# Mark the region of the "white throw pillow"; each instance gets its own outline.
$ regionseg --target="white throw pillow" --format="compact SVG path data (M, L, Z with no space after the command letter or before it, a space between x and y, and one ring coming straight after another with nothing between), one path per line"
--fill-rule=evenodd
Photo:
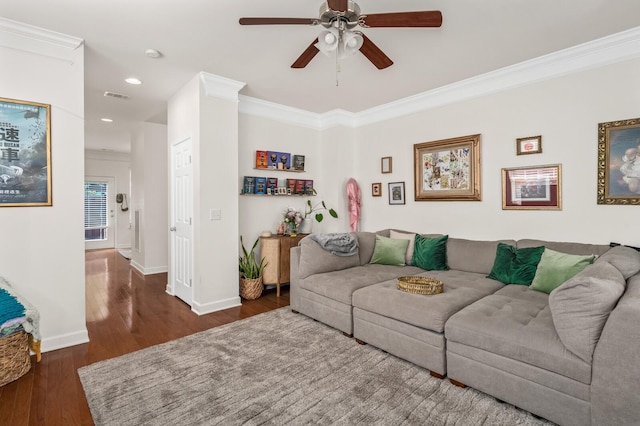
M406 265L413 265L412 258L413 258L415 239L415 233L410 234L401 232L393 231L395 230L390 230L390 238L395 239L400 239L409 240L409 244L406 252L405 261Z

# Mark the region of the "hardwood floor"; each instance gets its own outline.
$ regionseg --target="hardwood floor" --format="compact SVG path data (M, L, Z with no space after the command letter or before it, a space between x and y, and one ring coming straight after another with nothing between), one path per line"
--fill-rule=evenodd
M99 250L86 252L86 315L89 343L44 353L39 364L32 356L32 368L25 376L0 388L0 425L92 425L93 423L77 371L80 367L106 359L111 358L285 306L289 305L289 289L285 287L281 296L276 298L275 289L266 291L258 300L242 301L243 306L201 316L191 312L189 306L165 292L168 274L157 274L145 276L129 267L129 262L115 250Z

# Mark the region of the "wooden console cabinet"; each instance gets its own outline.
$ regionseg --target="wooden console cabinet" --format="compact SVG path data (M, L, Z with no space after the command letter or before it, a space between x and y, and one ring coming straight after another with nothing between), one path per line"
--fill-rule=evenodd
M280 285L290 282L290 248L297 246L298 242L309 234L298 234L294 237L283 235L274 235L270 237L260 237L261 247L261 257L267 264L263 273L263 284L268 285L275 284L278 298L280 295Z

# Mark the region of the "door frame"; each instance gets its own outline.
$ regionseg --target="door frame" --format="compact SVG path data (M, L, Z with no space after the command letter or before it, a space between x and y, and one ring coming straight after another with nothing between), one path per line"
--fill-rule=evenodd
M193 227L194 203L193 192L194 172L193 161L191 161L191 181L190 185L191 191L191 223L189 239L190 239L190 251L191 255L190 272L189 274L192 278L189 297L181 297L180 292L176 288L176 273L175 269L176 255L174 232L175 226L175 212L174 208L175 200L175 178L174 149L182 143L188 143L192 159L193 157L193 144L191 136L169 144L169 164L170 168L169 173L169 229L168 229L170 253L169 254L169 267L168 276L167 293L179 298L192 307L193 301L193 281L195 261L194 256L194 236Z

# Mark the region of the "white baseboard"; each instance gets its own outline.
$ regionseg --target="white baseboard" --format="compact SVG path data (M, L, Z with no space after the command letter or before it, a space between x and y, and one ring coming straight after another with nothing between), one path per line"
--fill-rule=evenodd
M168 272L168 266L163 266L146 268L141 265L135 261L131 260L130 265L135 269L144 275L148 275L153 274Z
M241 306L241 301L239 296L236 297L202 304L201 304L193 300L192 307L192 311L199 315L203 315L214 312L235 307Z
M41 351L42 353L64 348L81 344L89 342L88 331L85 329L80 331L44 338L41 343Z

